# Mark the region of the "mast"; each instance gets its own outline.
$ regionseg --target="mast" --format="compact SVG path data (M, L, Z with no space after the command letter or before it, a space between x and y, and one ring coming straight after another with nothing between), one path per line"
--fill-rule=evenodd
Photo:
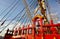
M44 19L44 24L49 23L47 17L46 13L46 9L45 0L38 0L38 3L40 7L41 14L43 15Z

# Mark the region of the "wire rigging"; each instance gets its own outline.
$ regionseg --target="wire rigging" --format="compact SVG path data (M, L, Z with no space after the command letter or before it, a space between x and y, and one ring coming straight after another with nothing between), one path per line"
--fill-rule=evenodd
M0 12L3 11L3 9L1 9ZM2 13L0 13L0 14L1 14Z
M18 26L19 20L18 22L15 26L14 24L14 27L13 30L17 24ZM31 0L30 4L32 2ZM31 5L30 6L31 8ZM26 13L26 12L25 11L25 13ZM22 19L22 18L21 17L21 19ZM26 22L26 21L25 20L25 22ZM21 22L21 24L22 24L22 23Z
M19 20L18 23L15 24L13 28L14 29L17 24L18 26ZM32 2L31 0L30 4ZM22 18L21 16L21 18L20 21ZM30 6L31 8L31 5ZM26 13L26 12L25 11L25 13ZM22 24L22 23L21 22L21 24Z
M6 26L4 27L6 28L11 22ZM4 30L3 28L2 32Z
M48 1L48 0L47 1L45 0L45 1L48 11L50 18L51 19L52 19L51 15L49 14L51 14L50 7Z
M9 13L17 4L20 0L18 0L13 6L4 16L0 21L2 21Z
M11 10L13 10L13 8L17 5L19 1L17 1L15 5L8 11L0 21L1 21L8 15ZM5 23L1 23L1 27L3 24ZM7 18L3 21L4 22L5 22Z
M0 16L8 9L15 3L15 0L11 3L11 5L6 8L1 14L0 12Z
M24 20L22 24L24 24L24 23L27 18L25 15ZM27 15L27 14L26 13L26 15Z
M13 10L8 16L6 19L5 17L5 19L1 25L2 26L5 22L11 15L16 9L18 7L16 6Z
M26 24L27 20L27 17L25 17L25 20L23 24Z
M19 18L18 23L15 23L15 24L12 30L16 27L15 26L17 26L22 19L24 18L25 14L26 13L24 13L21 18L19 16L20 20ZM23 21L24 21L24 20L23 19Z
M31 7L36 4L37 0L32 1L32 5L31 3L32 6L29 7Z
M6 20L7 19L8 19L9 16L10 18L11 12L8 17L2 22L1 25L2 26ZM16 9L15 7L14 11ZM30 1L30 3L31 3L31 2ZM3 18L2 19L3 21Z
M30 8L30 12L32 7L33 10L33 3L36 1L32 0L34 1L30 1L32 2L29 6ZM32 12L31 16L33 14ZM31 5L31 6L30 7L30 5Z
M22 26L25 20L22 20L21 24L19 25ZM26 17L25 15L23 19L27 18Z
M23 0L24 5L26 9L27 15L31 22L32 22L31 19L32 19L31 12L30 11L27 3L26 0Z
M23 8L21 11L22 11L15 16L11 21L12 24L13 19L15 20L24 11L25 8ZM0 29L3 28L6 26L0 27ZM15 19L14 18L15 18ZM7 25L8 25L8 24Z
M20 11L20 14L19 12L9 23L9 24L4 27L1 32L11 23L12 23L13 20L16 19L17 16L20 15L21 12L22 13L24 10L25 9L24 7L22 11Z
M32 2L34 3L30 4L32 5L31 7L30 5L30 10L31 8L34 9L34 7L33 6L36 5L35 7L39 4L35 2L37 2L37 0L36 0ZM32 13L34 16L36 13L35 14L33 10Z

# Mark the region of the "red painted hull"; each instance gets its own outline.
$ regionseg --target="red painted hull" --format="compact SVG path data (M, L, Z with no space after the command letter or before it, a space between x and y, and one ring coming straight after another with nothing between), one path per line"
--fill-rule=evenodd
M31 35L27 35L27 38L28 39L34 39L32 38L37 39L42 39L42 37L45 39L52 39L57 38L55 39L60 39L60 35L56 34L57 35L50 34L48 34L43 36L39 35L35 35L34 37ZM4 39L22 39L26 38L26 37L15 37L15 38L12 36L6 35Z

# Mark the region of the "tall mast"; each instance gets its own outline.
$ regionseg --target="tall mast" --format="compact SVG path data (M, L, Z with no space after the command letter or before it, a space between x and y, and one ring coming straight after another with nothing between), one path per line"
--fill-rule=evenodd
M38 0L38 1L40 8L41 14L43 15L44 19L44 23L49 23L47 17L46 13L46 9L45 0Z

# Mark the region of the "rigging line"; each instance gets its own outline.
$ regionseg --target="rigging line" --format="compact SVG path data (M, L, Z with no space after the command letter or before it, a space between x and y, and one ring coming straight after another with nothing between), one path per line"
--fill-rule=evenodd
M27 7L30 7L30 11L32 7L33 10L32 6L34 2L34 0L32 0L30 5Z
M20 19L19 18L18 23L15 23L15 24L12 30L16 27L15 26L17 26L19 23L21 19L22 21L23 16L24 18L25 12Z
M36 0L32 2L31 5L33 6L30 6L30 11L32 7L33 10L34 9L33 5L37 6L36 2L38 1ZM34 15L34 11L32 11L31 15L33 16Z
M23 2L25 5L26 10L28 14L27 14L30 18L31 19L32 19L30 13L29 15L30 12L28 6L26 2L26 0L23 0Z
M48 1L49 0L45 0L46 5L49 13L50 19L52 19L50 13L51 15L50 7Z
M5 18L4 17L6 17L9 13L17 4L17 3L21 0L17 1L13 7L9 10L0 21L1 21Z
M28 25L30 20L29 19L30 18L26 18L28 19L27 21L27 25Z
M2 10L3 12L3 10L2 8L0 11L0 15Z
M17 5L14 9L8 16L1 24L1 26L4 24L7 19L11 16L12 12L14 12L17 7Z
M33 0L29 2L30 6L29 4L30 8L34 2L34 0ZM30 3L31 3L31 4L30 5Z
M29 18L30 24L31 22Z
M31 5L33 6L30 6L30 11L32 7L34 9L33 5L37 5L35 3L38 1L34 1ZM34 13L35 12L31 13L34 14Z
M35 1L30 8L33 8L34 10L34 5L36 6L38 4L35 4L37 1Z
M6 21L5 19L4 22L2 24ZM30 4L30 6L31 6L31 5Z
M20 25L21 27L21 24L25 21L23 20L22 20ZM24 18L21 19L25 19L26 15L26 13L24 17ZM17 25L18 25L18 24L17 23Z
M29 3L30 4L32 1L29 2Z
M28 20L30 24L31 24L30 20Z
M23 19L22 21L20 25L21 27L22 25L24 22L25 21ZM26 16L23 18L24 19L25 19Z
M7 9L11 7L11 5L12 5L16 2L14 1L13 1L10 6L7 7L0 15L1 16Z
M17 7L14 7L16 8L12 11L14 12ZM10 13L9 15L5 20L11 15ZM32 2L31 0L30 3ZM31 5L30 4L30 6L31 6Z
M25 9L24 7L21 11L20 10L20 13L17 14L10 22L8 25L15 19L16 19L17 16L20 15L21 12L22 13ZM6 27L6 26L5 25L5 27ZM2 26L2 28L3 28L3 27Z
M35 6L35 2L38 0L34 1L36 0L34 0L31 5L33 5L34 4ZM31 7L33 6L29 6Z
M9 17L11 16L12 12L14 12L16 10L17 6L13 9L13 10L5 20Z
M24 24L26 25L24 26L29 25L29 21L30 21L28 17L26 18L28 19L26 19Z
M31 20L27 20L26 25L27 25L31 24L28 22Z
M24 22L25 25L27 22L27 16Z
M19 21L18 22L23 18L25 14L25 12L20 19L20 20L18 20L15 22ZM15 23L16 26L18 23ZM0 27L0 29L1 29L1 28Z
M2 18L3 19L6 15ZM30 1L30 3L31 3L31 2ZM15 3L15 5L16 5L16 4ZM1 19L1 21L2 21L2 20Z
M28 17L26 18L28 19L27 22L27 24L29 20L30 21Z
M28 17L26 16L27 21L28 19ZM25 23L27 22L26 20ZM26 15L27 15L27 14L26 13Z
M22 12L21 10L20 14ZM19 15L18 13L17 17Z
M11 15L13 11L14 13L15 9L16 11L17 5L13 10L8 16L9 17L5 18L6 19L2 22L3 25L3 22L5 22ZM2 25L1 25L1 26L2 26Z
M32 2L31 0L30 4ZM30 6L31 8L31 5ZM16 26L16 25L15 24L15 26Z
M19 12L9 23L9 24L4 27L1 32L11 23L12 23L13 20L16 19L17 16L20 15L21 12L22 13L24 10L25 9L24 7L22 11L20 11L20 14Z
M29 2L31 3L30 6L31 8L31 5L34 5L32 4L38 0L34 0Z
M31 20L32 19L31 12L30 11L27 3L26 0L23 0L23 4L24 4L26 9L25 9L27 13L28 18Z
M18 21L18 23L17 23L13 26L19 25L18 24L19 22L24 16L26 14L24 13L20 19L20 20L16 20ZM14 28L15 28L16 27L14 27ZM13 29L12 28L12 30L13 30Z
M33 2L33 0L29 2L29 4Z
M9 15L1 24L0 26L2 26L8 18L9 17L10 17L11 13L12 14L11 12ZM15 10L14 9L14 11L15 11Z
M14 25L15 27L24 16L26 14L24 13L20 19L20 20L15 21L17 22L17 21L19 22L14 24L16 25Z
M27 18L25 15L24 22L26 22ZM23 22L22 24L24 24Z

